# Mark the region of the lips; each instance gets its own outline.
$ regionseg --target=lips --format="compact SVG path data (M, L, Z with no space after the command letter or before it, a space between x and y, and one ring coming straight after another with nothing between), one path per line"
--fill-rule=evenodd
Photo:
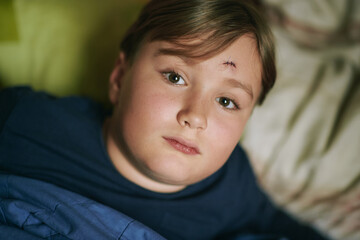
M165 140L175 149L185 154L190 155L195 155L200 154L200 152L197 146L194 144L183 139L179 138L168 137L164 137Z

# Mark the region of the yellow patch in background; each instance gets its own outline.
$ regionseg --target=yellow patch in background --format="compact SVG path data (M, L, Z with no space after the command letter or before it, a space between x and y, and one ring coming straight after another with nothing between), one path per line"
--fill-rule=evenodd
M19 35L18 33L16 21L14 8L13 4L13 0L1 0L0 3L0 42L18 41Z

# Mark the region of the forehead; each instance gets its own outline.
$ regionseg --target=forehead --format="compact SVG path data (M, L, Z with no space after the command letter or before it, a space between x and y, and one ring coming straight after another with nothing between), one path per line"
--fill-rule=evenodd
M215 56L223 54L227 52L231 49L237 48L238 51L233 52L232 56L240 55L244 55L244 51L247 53L252 50L251 54L259 58L258 51L255 37L251 34L245 34L227 43L220 41L207 40L210 34L206 34L202 36L180 38L173 41L159 40L150 41L149 39L145 39L138 49L138 53L140 52L148 54L155 51L155 56L168 55L172 55L180 57L195 61L202 61L207 60ZM239 48L239 44L245 47L243 48Z

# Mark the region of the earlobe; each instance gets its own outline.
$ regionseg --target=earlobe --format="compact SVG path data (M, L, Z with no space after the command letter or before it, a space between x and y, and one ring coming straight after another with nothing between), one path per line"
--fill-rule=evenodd
M114 68L110 76L109 83L109 97L112 104L116 104L118 100L118 96L120 92L122 84L122 81L124 77L126 68L126 60L124 52L120 52L115 64Z

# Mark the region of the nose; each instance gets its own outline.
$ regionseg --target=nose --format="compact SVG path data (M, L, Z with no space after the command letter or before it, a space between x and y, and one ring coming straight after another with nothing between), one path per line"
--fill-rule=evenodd
M182 127L188 127L192 129L201 130L203 130L207 128L207 116L205 103L204 105L200 99L196 100L196 98L192 97L185 101L185 102L183 106L180 110L177 115L177 120Z

